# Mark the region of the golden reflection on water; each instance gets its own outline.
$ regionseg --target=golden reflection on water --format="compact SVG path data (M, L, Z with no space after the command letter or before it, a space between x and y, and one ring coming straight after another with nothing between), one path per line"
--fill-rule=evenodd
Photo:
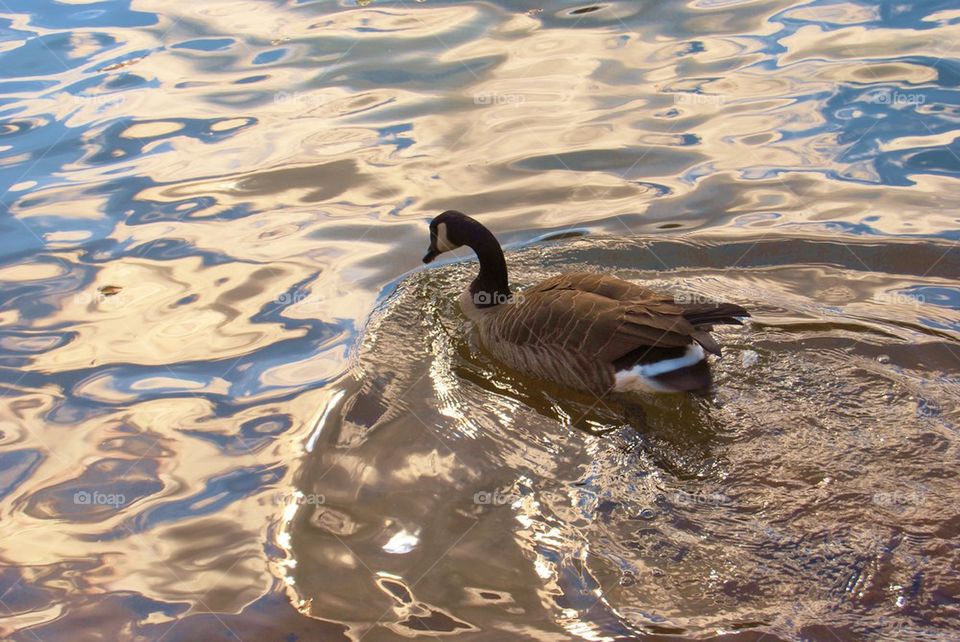
M74 2L5 11L10 38L0 45L9 82L0 142L8 182L0 346L5 373L0 416L1 631L12 639L72 640L81 626L123 639L277 638L386 640L437 633L531 639L603 639L671 626L696 636L743 624L787 640L860 607L876 633L893 630L880 611L921 614L898 625L936 633L947 619L929 597L950 587L938 546L949 539L957 364L955 98L951 95L958 12L946 8L898 25L879 4L705 1L571 5L203 2L138 1L95 8ZM451 302L472 268L457 263L419 272L427 218L451 206L479 216L510 244L571 226L592 234L510 254L520 283L564 269L607 269L673 291L734 299L757 311L755 325L729 335L718 406L652 407L679 434L634 436L613 412L522 380L483 360ZM690 480L725 485L733 506L663 505L663 492L696 492ZM853 523L894 542L884 554L846 533L826 532L848 548L792 539ZM920 505L870 503L871 486L893 494L891 461L902 479L926 485ZM849 582L819 595L789 623L790 590L819 590L845 572ZM775 545L834 555L810 571ZM833 483L872 509L864 516L828 492ZM766 540L745 521L758 515L782 530ZM921 589L911 573L913 557L928 559ZM895 524L903 519L927 539L918 545ZM824 523L821 503L849 520ZM610 439L586 434L594 428L615 429ZM766 378L738 369L755 361Z

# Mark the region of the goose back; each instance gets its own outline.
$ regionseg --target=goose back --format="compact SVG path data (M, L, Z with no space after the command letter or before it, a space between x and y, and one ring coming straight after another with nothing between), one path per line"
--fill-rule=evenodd
M483 344L495 358L530 376L554 381L579 390L600 395L607 393L618 384L617 372L653 358L676 358L692 347L719 353L719 348L708 332L712 323L739 322L731 316L745 311L731 304L686 306L676 303L672 296L655 292L613 276L593 273L568 273L553 277L515 295L511 301L493 307L477 308L467 293L460 300L465 314L476 322Z

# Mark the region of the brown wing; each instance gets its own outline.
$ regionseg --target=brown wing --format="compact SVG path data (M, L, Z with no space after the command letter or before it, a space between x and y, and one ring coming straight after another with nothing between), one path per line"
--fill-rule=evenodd
M610 299L625 302L634 301L644 303L652 301L667 303L675 303L672 296L650 290L634 283L610 275L594 273L565 273L547 279L526 291L530 292L556 290L574 290L594 293Z
M612 276L587 273L570 273L551 278L534 287L519 294L521 301L505 307L492 322L491 333L500 341L529 346L541 346L552 351L578 354L601 363L609 364L640 347L675 347L687 345L705 335L683 317L683 308L675 304L671 296L654 292ZM708 348L717 346L707 334Z
M535 287L534 291L543 291L569 288L594 293L618 301L627 306L630 312L638 313L649 318L658 314L672 316L679 313L692 327L672 327L673 331L684 333L712 354L721 355L720 347L709 333L715 324L728 324L743 325L739 319L751 316L742 306L728 303L676 303L671 295L656 292L622 279L608 275L589 273L567 273L547 280ZM653 344L643 343L641 347L664 347L672 344L658 342Z

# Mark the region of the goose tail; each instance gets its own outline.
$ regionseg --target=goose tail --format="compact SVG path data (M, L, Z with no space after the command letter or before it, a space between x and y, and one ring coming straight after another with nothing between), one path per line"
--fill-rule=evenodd
M698 342L676 348L644 348L639 355L637 350L614 363L615 390L625 392L652 392L661 393L682 392L705 393L711 389L712 379L704 349Z
M740 319L751 317L748 311L739 305L728 303L712 303L708 304L692 304L683 306L683 317L696 328L708 330L710 326L719 324L744 325Z

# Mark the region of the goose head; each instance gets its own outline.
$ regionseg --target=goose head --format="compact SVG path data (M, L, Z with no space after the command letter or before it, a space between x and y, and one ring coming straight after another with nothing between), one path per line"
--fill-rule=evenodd
M429 263L442 253L453 250L468 243L477 226L482 227L480 223L460 212L453 210L447 210L434 218L430 224L430 245L427 253L423 258L423 263Z
M458 211L448 210L435 217L430 224L430 245L427 253L423 259L423 263L429 263L442 253L463 246L467 246L474 250L479 261L479 273L469 286L467 293L474 301L473 307L480 308L497 306L511 297L504 254L495 236L480 222Z

